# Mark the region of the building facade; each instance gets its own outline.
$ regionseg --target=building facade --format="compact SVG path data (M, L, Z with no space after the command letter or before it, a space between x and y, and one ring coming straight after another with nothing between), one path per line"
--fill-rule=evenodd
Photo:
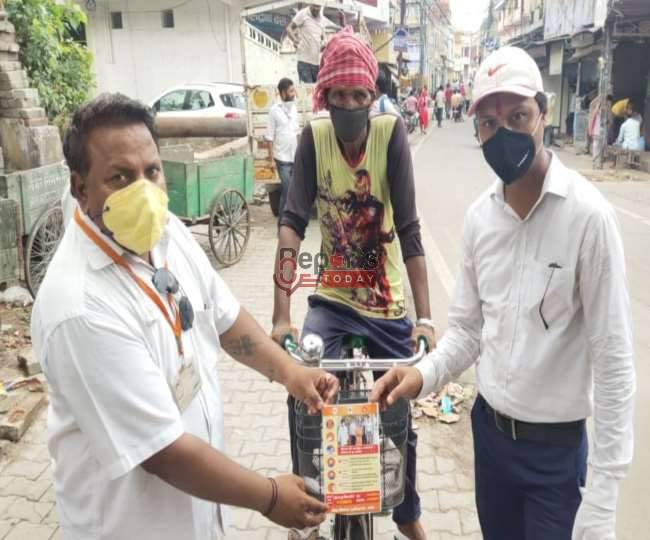
M650 114L650 0L491 0L489 14L482 27L482 56L501 45L515 45L525 48L537 62L541 70L546 91L554 96L555 105L549 119L556 134L571 136L578 151L594 152L593 139L601 136L593 133L607 133L610 142L620 120L616 120L612 128L600 124L606 121L607 115L599 115L598 98L610 95L614 101L627 98L632 100L645 116Z
M98 92L119 91L148 102L171 86L189 82L242 82L239 7L216 0L191 0L180 5L177 0L84 0L79 3L88 14L87 35L88 46L93 54Z

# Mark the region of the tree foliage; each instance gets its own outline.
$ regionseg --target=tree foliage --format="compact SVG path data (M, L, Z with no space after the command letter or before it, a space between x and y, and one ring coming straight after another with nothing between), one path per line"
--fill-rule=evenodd
M10 22L15 26L17 41L20 47L20 58L27 72L31 85L38 90L41 101L51 121L60 126L80 104L87 100L94 85L94 78L92 70L92 56L84 44L80 43L77 39L86 22L86 15L79 6L68 0L63 4L58 4L53 0L5 0Z

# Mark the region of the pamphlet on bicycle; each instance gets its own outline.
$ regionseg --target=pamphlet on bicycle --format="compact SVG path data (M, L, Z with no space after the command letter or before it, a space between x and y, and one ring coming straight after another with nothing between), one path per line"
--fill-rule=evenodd
M349 514L376 513L381 511L381 469L379 419L378 403L356 403L325 406L322 415L322 453L324 462L322 483L325 494L325 501L331 512Z

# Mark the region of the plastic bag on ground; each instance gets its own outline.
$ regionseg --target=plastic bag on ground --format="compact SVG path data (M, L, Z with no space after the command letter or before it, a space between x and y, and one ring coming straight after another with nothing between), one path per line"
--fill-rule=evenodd
M20 306L25 307L32 304L34 300L30 292L27 290L19 286L13 286L0 293L0 303L5 303L11 305Z

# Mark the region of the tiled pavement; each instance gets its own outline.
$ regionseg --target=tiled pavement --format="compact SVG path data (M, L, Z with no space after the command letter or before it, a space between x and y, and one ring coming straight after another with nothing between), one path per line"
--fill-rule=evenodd
M481 538L474 508L469 423L465 414L462 422L453 426L430 425L427 420L419 420L418 469L418 487L422 501L424 525L430 540L477 540ZM270 383L256 373L224 357L220 363L220 377L222 381L224 398L227 453L243 465L265 474L281 474L290 471L290 456L285 393L279 385ZM35 423L17 445L9 445L6 458L0 464L0 540L41 540L62 538L50 479L49 458L46 446L46 414L43 410ZM247 252L239 263L220 272L239 300L254 316L266 330L270 330L272 303L272 269L276 240L275 229L268 206L253 209L257 218ZM286 538L286 533L261 516L245 510L233 509L231 538L261 540ZM292 298L294 322L299 326L306 313L306 291L299 291ZM317 227L312 224L302 248L312 253L318 252L319 238ZM394 527L388 517L377 520L378 538L391 540Z

